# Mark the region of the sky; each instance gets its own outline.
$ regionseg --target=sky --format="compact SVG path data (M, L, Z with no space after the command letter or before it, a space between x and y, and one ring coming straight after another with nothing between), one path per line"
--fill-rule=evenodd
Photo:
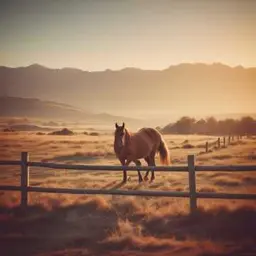
M110 69L117 70L127 67L135 67L143 69L164 69L172 65L187 62L191 63L198 62L210 63L219 62L232 66L241 65L245 67L256 66L256 1L250 0L163 0L71 0L0 0L0 65L13 67L30 65L36 63L52 68L72 67L90 71Z

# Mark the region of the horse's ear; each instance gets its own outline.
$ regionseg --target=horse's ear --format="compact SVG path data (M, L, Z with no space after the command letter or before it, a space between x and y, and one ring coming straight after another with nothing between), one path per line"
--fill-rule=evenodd
M116 122L115 124L116 130L118 128L118 124Z
M124 130L125 125L124 121L122 127Z

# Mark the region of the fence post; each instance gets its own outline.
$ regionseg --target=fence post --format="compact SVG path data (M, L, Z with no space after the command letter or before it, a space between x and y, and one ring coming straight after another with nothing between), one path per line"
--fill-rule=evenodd
M189 179L189 183L190 201L190 212L191 214L195 213L195 212L197 208L196 190L196 186L195 171L195 166L194 155L188 155L188 163Z
M219 149L220 147L220 138L218 138L217 143Z
M21 155L21 207L26 208L28 204L28 195L27 188L29 185L29 168L27 162L28 164L28 152L22 152Z
M208 142L206 142L205 148L205 152L208 153Z

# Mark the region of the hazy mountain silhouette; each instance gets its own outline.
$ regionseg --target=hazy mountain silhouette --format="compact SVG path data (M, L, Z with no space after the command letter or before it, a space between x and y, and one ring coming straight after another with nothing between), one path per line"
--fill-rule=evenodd
M230 67L219 63L210 65L202 64L182 64L175 66L171 66L164 70L144 70L133 68L127 68L116 71L109 70L94 72L90 72L72 68L52 69L35 64L27 67L10 68L6 67L0 67L0 95L7 96L37 98L48 101L64 102L84 110L92 110L98 112L105 112L117 115L142 116L146 113L152 114L165 112L167 116L188 115L214 113L236 113L237 111L246 113L255 111L256 80L256 68Z

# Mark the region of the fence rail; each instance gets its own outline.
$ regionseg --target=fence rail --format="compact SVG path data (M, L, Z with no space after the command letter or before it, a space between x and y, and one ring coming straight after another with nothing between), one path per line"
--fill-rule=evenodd
M0 160L0 165L20 165L21 169L21 186L0 185L0 190L11 191L21 191L21 207L27 207L29 199L28 194L31 192L58 193L71 194L90 194L113 195L140 196L167 197L180 197L189 198L190 204L190 212L193 213L197 210L197 198L228 199L239 199L256 200L256 194L239 194L235 193L230 194L226 193L198 192L196 190L196 171L221 171L226 172L249 171L256 171L256 165L242 165L220 166L195 166L195 159L194 155L188 155L188 166L165 166L149 167L147 166L143 167L129 166L125 167L119 166L112 166L80 165L71 165L51 163L35 162L29 161L28 152L21 152L21 161L6 161ZM121 171L124 169L132 171L143 170L152 170L164 172L188 172L189 188L189 192L165 191L139 190L95 189L87 189L55 188L49 188L30 186L29 183L29 167L38 167L56 169L81 170L88 171Z

